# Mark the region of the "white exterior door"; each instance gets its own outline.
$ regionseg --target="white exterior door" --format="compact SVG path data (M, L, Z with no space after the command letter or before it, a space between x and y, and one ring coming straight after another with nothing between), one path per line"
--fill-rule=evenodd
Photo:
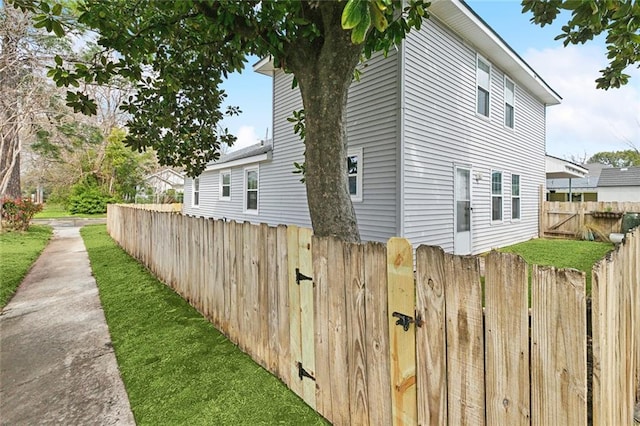
M454 253L462 255L470 254L472 250L471 223L471 215L472 211L471 202L471 172L469 168L459 167L455 167L455 191L454 201L455 205L454 212Z

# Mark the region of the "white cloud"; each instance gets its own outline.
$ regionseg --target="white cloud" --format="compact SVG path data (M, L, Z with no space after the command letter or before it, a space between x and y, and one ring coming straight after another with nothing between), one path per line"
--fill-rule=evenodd
M229 151L231 152L246 147L256 144L260 141L260 137L256 133L255 128L252 126L241 125L233 134L238 138L234 144Z
M568 158L572 156L587 157L597 152L629 149L628 143L633 143L636 147L640 147L640 73L637 68L632 67L626 71L631 75L630 83L620 89L601 90L595 88L595 79L600 76L598 71L606 66L606 51L602 47L585 45L552 48L541 50L529 49L524 56L527 61L546 82L563 97L562 104L547 108L547 152L552 155Z

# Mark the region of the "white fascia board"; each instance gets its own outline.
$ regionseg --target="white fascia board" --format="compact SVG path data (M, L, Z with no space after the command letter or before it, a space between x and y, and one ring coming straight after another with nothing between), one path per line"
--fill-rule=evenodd
M216 163L208 165L205 169L205 171L212 171L224 169L256 163L269 160L272 158L271 151L269 152L253 156L222 163Z

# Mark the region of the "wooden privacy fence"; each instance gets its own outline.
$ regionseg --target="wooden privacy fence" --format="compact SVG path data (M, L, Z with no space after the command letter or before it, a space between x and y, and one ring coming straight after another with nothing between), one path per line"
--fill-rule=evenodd
M590 232L599 236L606 238L612 233L621 233L622 213L640 213L640 203L636 202L555 202L541 201L540 224L540 237L582 238Z
M108 212L108 232L124 248L191 303L244 351L273 373L317 411L336 425L471 425L586 424L591 417L595 424L630 424L639 380L640 268L640 229L627 235L627 241L594 268L591 317L592 332L588 331L584 273L576 271L534 266L529 287L527 264L515 255L492 252L486 257L485 276L481 278L478 258L448 255L439 248L422 246L416 250L415 265L412 247L406 239L393 238L387 243L350 244L331 238L315 238L309 229L220 221L111 205ZM592 391L588 387L588 338L592 338Z

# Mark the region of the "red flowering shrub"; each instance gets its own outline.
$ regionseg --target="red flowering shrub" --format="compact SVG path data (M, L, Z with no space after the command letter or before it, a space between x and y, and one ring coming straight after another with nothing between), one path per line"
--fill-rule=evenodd
M1 218L4 226L10 229L24 231L28 230L30 222L34 215L39 212L44 208L41 204L37 204L28 199L22 199L20 198L14 199L6 197L1 200Z

